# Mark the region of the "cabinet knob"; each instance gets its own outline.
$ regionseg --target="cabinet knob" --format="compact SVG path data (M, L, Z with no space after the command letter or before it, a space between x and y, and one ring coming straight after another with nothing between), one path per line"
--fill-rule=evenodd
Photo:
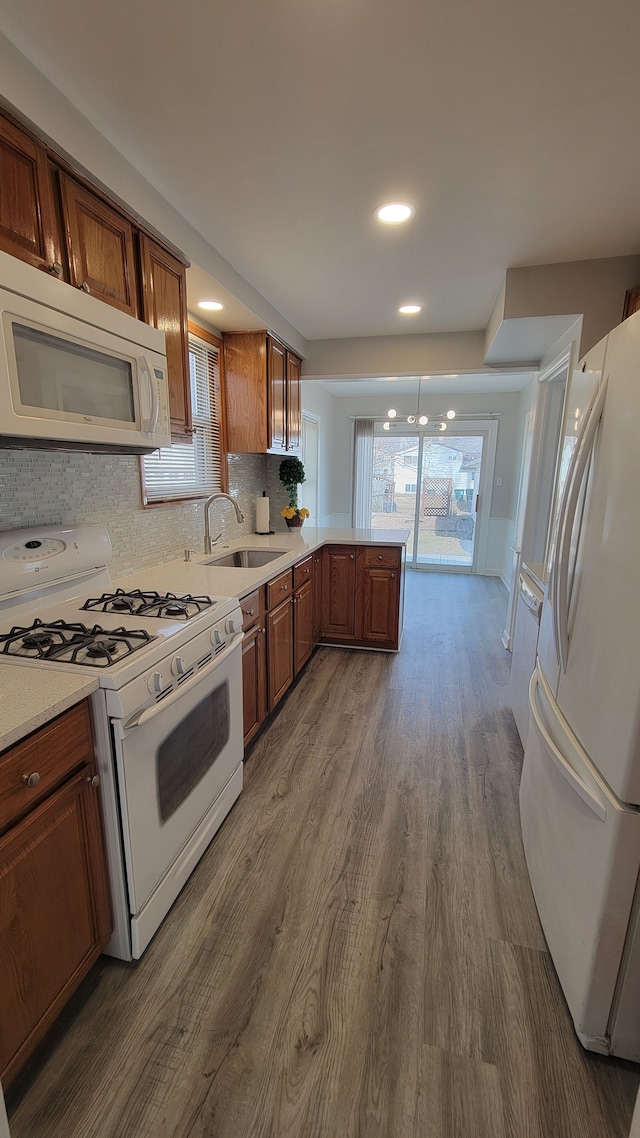
M58 277L62 277L63 273L63 265L58 261L54 261L49 267L49 272L53 275Z
M256 615L255 614L255 610L253 609L249 609L251 610L245 610L246 614L250 616Z
M355 555L353 553L349 555L350 559L352 559L352 561L355 557Z
M38 785L41 776L38 772L34 772L30 774L22 774L21 781L24 786L31 788L33 788Z
M378 560L381 561L383 560L383 555L378 555Z
M91 291L90 287L87 281L83 281L78 287L80 290L86 293L90 293Z
M266 635L266 630L264 627L260 629L260 633L263 635Z
M92 787L98 787L100 784L100 777L97 773L92 776L86 776L86 782Z

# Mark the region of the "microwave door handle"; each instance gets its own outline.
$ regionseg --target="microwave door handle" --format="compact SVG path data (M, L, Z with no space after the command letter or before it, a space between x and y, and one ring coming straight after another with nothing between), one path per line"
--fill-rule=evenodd
M569 640L568 633L568 616L569 598L568 593L569 561L572 535L584 476L595 445L596 434L603 413L608 383L608 378L601 383L590 415L587 420L575 465L572 479L566 499L566 505L562 531L559 543L556 565L557 570L556 579L556 615L560 656L560 663L564 673L567 669Z
M549 592L552 608L554 641L557 661L561 664L561 635L559 614L559 594L558 590L559 574L559 556L565 528L565 522L568 500L576 467L599 389L596 388L587 407L580 432L571 456L558 516L556 541L553 560L550 571Z
M140 376L145 376L149 395L150 411L149 416L143 417L142 422L142 428L144 433L150 436L154 433L157 424L159 412L159 397L152 364L146 356L142 356L138 358L138 367ZM142 379L139 388L141 402L141 406L144 400L142 389Z

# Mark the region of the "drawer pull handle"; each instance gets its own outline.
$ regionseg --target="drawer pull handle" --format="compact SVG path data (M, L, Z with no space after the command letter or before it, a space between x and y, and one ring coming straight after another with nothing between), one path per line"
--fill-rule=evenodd
M255 615L255 611L252 609L248 610L244 610L246 615L252 616Z
M94 776L88 775L86 778L86 782L92 787L98 787L100 784L100 776L97 774L92 775Z
M29 788L33 788L38 785L41 776L38 772L34 772L30 774L23 774L21 779L22 784Z
M78 284L78 289L90 295L91 290L89 284L85 279L79 286Z

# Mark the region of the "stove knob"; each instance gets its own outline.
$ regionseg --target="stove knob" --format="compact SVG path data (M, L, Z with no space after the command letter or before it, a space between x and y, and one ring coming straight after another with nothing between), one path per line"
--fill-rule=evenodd
M219 629L215 628L211 633L211 637L210 637L212 645L217 647L223 643L221 635Z
M187 670L184 660L181 656L177 656L172 660L171 667L172 675L179 676L184 675Z
M233 635L237 632L236 622L234 619L230 618L225 623L225 630L228 634Z
M150 675L147 683L148 689L151 694L160 693L163 689L163 678L160 672L155 672Z

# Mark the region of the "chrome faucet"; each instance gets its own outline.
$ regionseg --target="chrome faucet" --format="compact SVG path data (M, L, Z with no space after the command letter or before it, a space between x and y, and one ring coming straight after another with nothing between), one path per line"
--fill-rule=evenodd
M222 534L218 534L216 538L212 539L210 529L210 508L212 503L216 500L221 499L225 499L233 504L238 522L241 523L245 520L236 499L226 493L220 492L212 495L204 502L204 519L205 523L204 544L204 553L209 554L213 551L213 546L220 538Z

